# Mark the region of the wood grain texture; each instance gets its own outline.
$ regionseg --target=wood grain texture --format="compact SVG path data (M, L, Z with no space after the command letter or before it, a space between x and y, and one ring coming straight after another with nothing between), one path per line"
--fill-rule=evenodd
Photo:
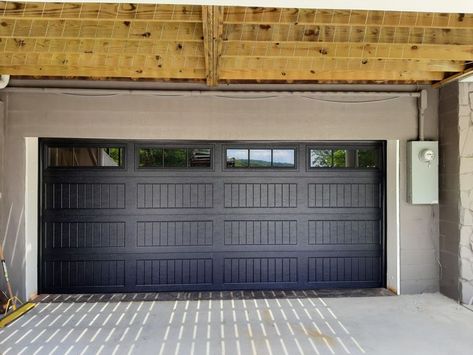
M206 82L210 86L232 82L296 81L307 82L433 82L463 71L473 60L473 14L396 12L349 10L294 9L141 4L49 3L1 1L0 6L0 72L19 76L70 77L118 77L123 78Z

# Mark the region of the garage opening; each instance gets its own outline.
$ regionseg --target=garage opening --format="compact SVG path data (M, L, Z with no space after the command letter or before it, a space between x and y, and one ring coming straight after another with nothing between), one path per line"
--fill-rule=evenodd
M41 293L81 293L291 289L385 287L385 148L383 142L199 142L76 140L45 139L40 141L40 220L39 277Z

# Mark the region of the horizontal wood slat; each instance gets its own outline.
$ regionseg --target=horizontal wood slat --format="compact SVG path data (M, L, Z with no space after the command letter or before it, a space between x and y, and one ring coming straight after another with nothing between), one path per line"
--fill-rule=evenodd
M335 24L338 26L349 26L356 25L367 26L376 25L385 26L408 27L459 28L473 28L473 14L453 13L427 13L351 10L311 9L265 8L227 7L225 12L224 23L269 24L289 24L310 25L315 23L326 24Z
M402 59L436 59L459 60L473 60L473 43L470 45L422 45L400 44L376 43L350 43L318 42L291 42L287 41L283 42L259 41L224 41L223 48L223 55L242 56L287 57L317 57L350 58L379 58Z
M436 81L454 73L462 72L473 60L473 14L397 12L380 11L197 6L189 5L114 3L55 3L0 1L0 72L14 75L61 76L119 77L203 81L212 86L225 82L277 80L331 82L337 81L390 82Z
M0 4L0 16L8 18L28 18L35 19L39 18L48 19L65 19L100 20L104 21L111 20L127 20L144 21L155 20L167 22L201 22L202 18L201 10L201 6L181 5L151 4L117 4L109 3L105 4L93 3L60 3L22 2L2 1Z
M379 81L406 80L410 81L415 80L427 81L438 80L442 80L444 76L443 72L402 71L396 72L385 71L353 70L329 70L325 71L291 70L280 71L274 70L249 70L245 69L239 70L234 70L222 69L220 73L220 78L224 80L247 80L251 79L260 80L317 80L338 81L342 80L353 81Z

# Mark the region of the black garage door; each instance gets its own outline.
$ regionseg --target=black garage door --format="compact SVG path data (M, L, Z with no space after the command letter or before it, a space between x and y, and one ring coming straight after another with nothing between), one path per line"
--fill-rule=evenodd
M95 141L41 140L40 281L42 293L139 292L174 290L294 289L346 287L378 287L384 285L384 151L382 143L333 143L197 142Z

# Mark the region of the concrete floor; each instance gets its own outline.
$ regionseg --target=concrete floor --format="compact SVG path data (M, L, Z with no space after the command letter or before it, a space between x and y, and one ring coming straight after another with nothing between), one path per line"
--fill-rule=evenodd
M315 354L471 354L473 346L473 312L438 294L391 297L328 298L308 297L280 299L203 300L73 303L42 303L23 317L0 332L0 354L160 354L268 354L272 355Z

